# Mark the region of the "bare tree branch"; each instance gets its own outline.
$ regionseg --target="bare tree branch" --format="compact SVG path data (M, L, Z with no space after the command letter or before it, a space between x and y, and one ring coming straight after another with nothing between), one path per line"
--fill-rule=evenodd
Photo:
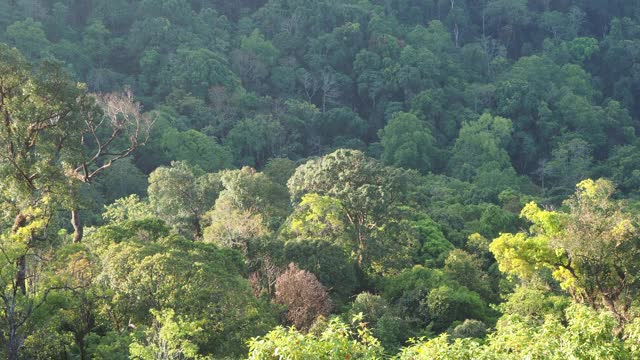
M103 111L103 116L96 118L88 116L85 120L86 127L81 140L83 144L94 147L95 151L86 161L76 167L72 176L84 182L90 182L100 173L111 166L117 161L129 156L138 148L146 144L149 138L154 121L150 116L143 114L141 105L134 100L133 93L128 87L122 92L96 95L96 99Z

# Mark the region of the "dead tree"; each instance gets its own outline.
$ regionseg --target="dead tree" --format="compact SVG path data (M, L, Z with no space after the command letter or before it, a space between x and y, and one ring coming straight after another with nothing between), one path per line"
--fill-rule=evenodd
M85 117L85 128L79 141L89 150L89 155L68 175L84 183L90 183L97 177L116 162L129 156L138 148L146 144L149 138L154 121L151 117L142 113L141 105L134 101L133 93L128 87L122 92L95 95L96 99L103 112L103 117ZM74 229L73 242L81 242L83 235L83 226L80 214L80 207L76 206L71 211L71 221Z

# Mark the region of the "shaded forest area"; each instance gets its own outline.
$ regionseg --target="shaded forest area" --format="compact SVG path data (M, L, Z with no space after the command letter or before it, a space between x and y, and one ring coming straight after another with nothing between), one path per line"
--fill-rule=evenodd
M637 359L640 352L640 217L640 144L636 134L640 126L640 2L633 0L67 0L0 0L0 354L9 359L381 359L471 358L476 359Z

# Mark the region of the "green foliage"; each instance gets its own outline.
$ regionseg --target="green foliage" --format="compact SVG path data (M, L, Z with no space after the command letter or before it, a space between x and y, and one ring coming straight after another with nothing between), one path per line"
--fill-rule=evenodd
M176 318L173 310L158 311L150 308L150 312L154 317L153 325L148 329L144 331L144 336L141 340L136 339L130 345L130 355L134 358L144 360L153 360L158 358L173 359L201 359L204 357L198 355L198 346L189 340L198 334L202 330L197 323L186 321L180 317Z
M395 350L399 349L405 340L408 329L408 320L402 318L400 312L394 307L389 304L387 300L380 296L368 293L362 293L357 295L351 306L350 310L346 314L352 316L362 314L366 320L367 326L375 337L380 340L381 343L386 350Z
M241 49L252 52L257 58L268 66L274 66L279 55L279 51L270 41L266 40L259 30L255 29L249 36L241 38Z
M283 229L283 236L304 239L312 239L316 238L325 239L340 245L350 252L355 250L349 240L345 239L346 233L349 229L347 224L348 220L344 218L344 209L340 201L329 196L322 196L315 193L311 193L303 196L300 202L289 219L288 228Z
M229 167L231 160L231 156L226 149L219 144L213 139L193 129L182 132L175 129L169 128L162 136L160 140L161 148L164 153L166 158L187 162L193 166L197 166L206 171L214 172Z
M101 252L102 272L99 277L109 289L110 300L102 310L111 315L115 328L122 330L130 323L137 326L153 323L148 309L172 309L179 320L167 319L168 313L160 313L159 325L147 335L147 343L158 345L160 340L175 341L181 346L192 342L199 348L199 354L213 354L217 356L228 356L242 354L244 339L272 325L268 308L254 298L247 280L242 277L245 271L239 254L229 250L222 250L210 244L198 243L179 237L157 238L148 239L144 234L138 233L124 241L107 245ZM182 335L169 330L161 330L166 326L179 326L182 321L186 332ZM201 329L196 335L194 324Z
M329 359L377 359L382 357L383 350L378 341L371 334L362 320L354 317L355 329L337 319L332 319L324 330L318 336L311 333L304 335L294 329L276 328L263 337L252 339L249 344L249 359L291 359L306 358Z
M553 150L551 160L545 164L542 170L548 178L555 186L555 191L564 196L571 193L575 184L588 177L592 162L591 150L587 142L580 139L573 139L562 144L557 148Z
M293 240L285 243L284 248L284 258L295 263L302 269L310 272L317 276L318 279L328 290L337 307L348 299L354 292L358 285L357 276L355 265L347 252L338 246L327 241L319 240Z
M452 338L470 338L483 339L487 334L487 328L485 324L480 321L467 319L461 324L455 327L451 332Z
M225 60L219 55L207 49L202 48L195 50L182 48L178 48L175 57L170 63L169 67L165 70L172 84L198 96L204 97L207 93L208 89L214 86L222 86L231 90L237 86L237 80L235 76L228 67Z
M134 194L123 198L118 199L111 204L105 207L105 210L103 214L103 218L110 223L122 223L128 221L134 221L152 217L153 212L150 206L146 203L141 201L138 196Z
M455 249L449 253L445 261L443 270L447 276L456 281L470 290L474 291L481 295L484 299L493 300L497 297L492 292L489 275L484 271L482 259L475 255L460 249Z
M460 134L455 144L450 162L451 172L454 176L464 180L472 180L478 177L482 171L486 171L491 168L496 168L503 171L511 166L506 148L510 141L512 131L512 124L510 120L500 117L494 117L486 113L476 121L465 124L460 131Z
M327 219L335 224L336 216L343 217L348 225L347 238L355 254L358 265L363 269L385 258L382 247L383 241L377 237L387 224L388 215L396 211L401 203L401 196L404 179L403 173L399 170L383 166L373 159L366 157L361 151L339 150L322 158L310 161L298 168L287 184L293 200L297 203L305 194L314 193L322 197L308 198L308 200L320 200L316 207L311 207L312 213L305 220L324 220L328 214L321 214L327 210L335 213ZM311 225L315 227L325 228L323 224ZM403 246L396 242L396 246Z
M517 315L505 316L498 322L496 333L489 336L484 344L472 339L458 339L449 343L446 335L405 348L399 355L399 359L442 359L446 358L469 359L515 359L525 357L535 359L600 358L633 359L634 354L625 349L623 340L612 335L616 322L614 317L606 313L599 313L582 305L574 305L565 310L568 324L564 325L558 318L548 317L542 323L529 321Z
M513 293L509 295L505 302L500 305L505 314L517 315L536 321L542 321L548 316L552 316L556 318L561 318L564 310L570 303L569 299L561 295L548 295L548 289L540 289L530 285L517 287Z
M263 116L239 121L231 130L226 139L226 144L229 148L234 149L234 156L238 164L257 167L263 166L267 159L280 155L287 155L284 130L281 124L276 120L270 117L261 117Z
M96 180L96 186L99 192L106 195L105 202L109 204L119 199L132 195L142 196L146 194L148 184L146 176L135 166L131 160L127 159L121 161L115 162L109 170Z
M606 180L601 179L596 181L586 180L578 184L576 194L565 202L568 211L549 211L540 209L534 202L523 208L522 215L533 223L529 233L503 234L491 244L491 250L495 255L501 270L525 279L537 276L543 268L553 272L553 276L578 302L585 303L597 309L603 307L613 312L621 324L629 321L629 309L635 298L635 293L639 291L635 278L626 276L636 272L635 255L638 250L635 233L636 219L625 210L624 204L611 198L615 190L612 183Z
M183 162L173 162L170 168L159 167L149 176L149 195L150 205L159 217L175 228L196 238L202 238L203 232L201 221L207 211L212 208L222 189L222 183L219 176L215 174L205 174L198 168L194 168Z
M220 195L219 201L228 201L235 207L241 210L248 211L259 214L263 217L266 226L271 229L277 229L289 212L290 206L286 196L287 192L285 186L274 182L268 176L249 167L243 167L242 169L225 171L221 173L221 177L222 185L224 189Z
M262 172L267 176L274 182L278 184L286 186L288 179L292 176L295 171L296 166L295 162L287 158L271 158L266 164Z
M12 42L14 46L18 47L24 55L31 59L36 59L42 56L50 45L50 44L43 29L42 23L34 21L32 18L28 18L23 21L18 21L6 28L6 37Z
M333 301L332 314L346 319L363 312L367 324L346 325L311 312L300 318L309 335L282 328L252 342L254 358L390 358L405 345L398 358L517 358L635 358L638 351L637 226L638 168L636 131L640 114L640 2L632 0L448 0L268 0L227 1L219 0L14 0L0 2L0 296L0 356L16 359L235 358L246 356L245 340L264 334L294 312L274 303L276 280L292 260L320 282L290 287L292 303L300 299L295 290L316 290L307 302L325 298L323 285ZM140 103L116 104L110 92L133 88ZM609 177L614 183L582 181L588 177ZM110 168L98 177L86 175Z
M385 127L379 134L384 151L382 155L382 160L388 164L394 166L411 168L426 172L431 169L433 160L431 160L437 153L434 147L434 140L429 130L415 115L407 113L396 113Z
M384 279L382 284L383 294L391 303L397 306L402 312L403 316L412 321L413 333L404 334L407 338L427 329L427 325L435 331L443 331L452 321L469 319L486 320L490 318L491 312L486 304L479 295L454 281L447 281L442 271L430 269L420 266L415 266L414 268L406 270L398 275Z
M437 223L424 214L418 213L415 220L410 220L407 225L410 227L411 234L416 240L418 249L416 249L414 257L414 263L423 264L430 266L438 266L442 265L449 252L455 248L453 244L446 239Z

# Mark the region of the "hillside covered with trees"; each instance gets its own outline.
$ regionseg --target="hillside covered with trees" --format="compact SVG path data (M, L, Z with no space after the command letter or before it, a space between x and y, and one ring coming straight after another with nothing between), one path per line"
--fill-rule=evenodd
M640 29L640 1L629 0L0 0L0 355L8 359L603 359L640 359Z

